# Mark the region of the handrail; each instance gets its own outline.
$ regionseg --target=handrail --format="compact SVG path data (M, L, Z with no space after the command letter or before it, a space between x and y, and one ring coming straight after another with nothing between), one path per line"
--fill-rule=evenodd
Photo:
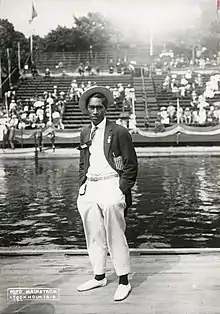
M145 114L147 118L148 116L148 108L147 99L147 95L145 85L143 72L143 68L141 66L141 74L142 86L144 98L145 104Z
M3 86L15 72L17 69L17 67L15 68L14 69L7 77L2 83L0 87L1 89Z

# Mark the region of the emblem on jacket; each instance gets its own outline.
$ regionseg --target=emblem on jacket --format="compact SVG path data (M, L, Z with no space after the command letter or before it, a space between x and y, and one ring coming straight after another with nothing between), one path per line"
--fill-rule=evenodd
M108 136L107 141L108 144L110 144L111 140L111 136Z
M118 170L123 170L124 166L122 156L117 156L117 158L113 152L113 159L115 164L115 168Z

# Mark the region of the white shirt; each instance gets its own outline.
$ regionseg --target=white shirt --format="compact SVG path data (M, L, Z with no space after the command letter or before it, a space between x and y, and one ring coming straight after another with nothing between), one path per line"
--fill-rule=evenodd
M87 177L101 176L112 175L110 174L115 174L117 173L109 164L104 154L104 136L106 124L106 118L104 118L102 122L97 125L98 128L92 141L92 145L89 147L90 153L90 165L88 169ZM92 128L91 133L95 127L92 123ZM109 140L111 139L106 139Z

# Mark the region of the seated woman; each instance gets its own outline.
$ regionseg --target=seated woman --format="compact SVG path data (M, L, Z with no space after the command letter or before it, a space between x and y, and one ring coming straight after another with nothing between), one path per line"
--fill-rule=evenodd
M187 107L184 112L184 123L187 124L191 124L192 118L192 117L191 113L190 108Z

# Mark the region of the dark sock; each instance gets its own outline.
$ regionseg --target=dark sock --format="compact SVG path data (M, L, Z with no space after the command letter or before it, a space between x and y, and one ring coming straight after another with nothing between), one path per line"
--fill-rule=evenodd
M100 274L102 275L95 275L95 279L99 281L99 280L103 280L105 278L105 274Z
M119 276L119 284L128 285L128 275L127 274L125 275Z

